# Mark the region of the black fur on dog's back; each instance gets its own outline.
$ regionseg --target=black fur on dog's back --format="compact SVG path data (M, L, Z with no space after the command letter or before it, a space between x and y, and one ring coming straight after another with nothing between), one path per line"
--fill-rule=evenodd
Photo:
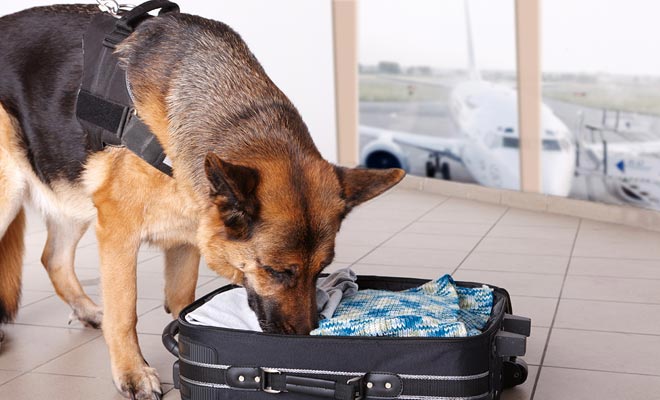
M75 117L76 97L82 74L82 37L91 18L100 11L94 5L59 5L34 8L0 18L0 101L5 109L18 123L23 146L34 171L43 182L50 183L58 179L77 180L82 173L90 148L86 135Z

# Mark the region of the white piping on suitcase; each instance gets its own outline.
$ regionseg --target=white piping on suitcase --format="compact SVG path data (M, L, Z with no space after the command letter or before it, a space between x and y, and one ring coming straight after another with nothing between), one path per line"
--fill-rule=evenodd
M190 379L187 378L181 375L179 377L182 381L198 386L221 389L232 389L230 386L222 384L218 384L201 382Z
M400 377L405 379L426 380L458 381L471 380L483 378L489 375L488 371L479 374L464 376L445 376L423 375L418 375L396 374ZM353 372L331 371L321 370L299 369L292 369L272 367L261 367L264 369L271 369L286 373L294 373L313 374L324 375L347 376L365 375L365 372ZM191 365L209 368L227 370L232 366L205 363L189 360L180 356L181 361Z
M401 395L396 399L407 400L476 400L484 398L490 394L487 392L480 395L468 397L444 397L422 396L411 396Z
M423 396L411 396L401 395L397 397L397 399L406 400L477 400L485 397L490 393L486 393L477 396L465 397L445 397ZM190 379L180 375L180 379L185 382L191 384L198 386L213 388L218 389L234 389L227 385L201 382Z

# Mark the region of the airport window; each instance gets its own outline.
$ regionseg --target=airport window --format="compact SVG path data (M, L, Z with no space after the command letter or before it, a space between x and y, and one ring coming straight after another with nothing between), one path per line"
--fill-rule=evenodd
M542 55L543 122L560 142L561 155L557 157L557 144L543 142L542 171L544 192L582 199L660 209L660 160L660 53L656 51L660 30L657 18L660 13L660 3L654 0L554 0L542 2Z
M426 0L360 0L359 5L359 74L360 164L369 167L400 165L411 174L455 180L511 189L520 189L520 175L517 169L519 153L518 134L516 53L514 0L466 0L448 1ZM490 171L507 171L495 175Z

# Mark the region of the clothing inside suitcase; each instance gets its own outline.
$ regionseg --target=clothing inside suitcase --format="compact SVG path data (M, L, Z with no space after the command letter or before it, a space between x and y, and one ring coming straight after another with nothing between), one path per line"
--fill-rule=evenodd
M511 304L507 291L493 286L493 307L484 332L478 335L460 338L358 337L279 335L232 329L193 325L186 320L186 315L221 293L231 290L236 286L225 286L201 298L183 310L178 320L170 324L163 333L163 344L180 359L174 365L175 386L179 388L183 400L230 399L234 400L269 399L297 400L321 398L332 398L342 400L367 399L417 399L421 400L444 399L498 399L503 389L523 383L527 375L526 363L518 357L524 355L526 338L530 333L530 319L511 315ZM358 280L359 288L398 291L420 286L426 282L420 279L360 276ZM462 287L482 287L481 283L457 282Z
M318 304L320 319L318 328L312 331L310 335L341 336L452 337L474 336L481 333L492 311L493 299L492 289L487 286L471 288L457 286L451 276L446 275L417 287L401 291L393 291L366 289L358 291L354 273L348 269L341 269L319 280L317 291L320 297L325 293L321 288L330 289L335 294L340 293L334 305L319 299ZM249 308L246 290L237 288L219 294L201 306L186 315L186 321L196 325L261 331L256 314Z

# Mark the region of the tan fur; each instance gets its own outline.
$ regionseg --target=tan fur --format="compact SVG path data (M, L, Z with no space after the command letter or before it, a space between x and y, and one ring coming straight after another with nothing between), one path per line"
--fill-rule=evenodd
M13 320L19 308L21 287L22 263L24 247L23 238L25 226L25 215L22 208L13 220L4 234L0 239L0 307L4 313L4 317L9 320ZM0 184L2 184L2 179L0 179Z

